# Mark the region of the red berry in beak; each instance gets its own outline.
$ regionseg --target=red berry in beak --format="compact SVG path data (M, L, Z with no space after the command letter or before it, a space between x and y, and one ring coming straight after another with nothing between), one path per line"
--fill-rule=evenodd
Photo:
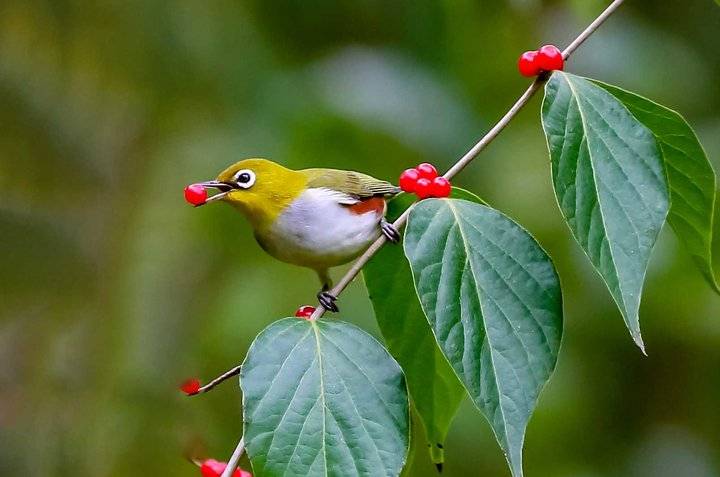
M195 378L192 378L185 381L180 385L180 389L187 395L189 396L197 394L200 390L201 384L199 380Z
M205 203L207 199L207 191L202 185L198 184L193 184L186 187L184 191L185 200L192 205L197 206L201 205Z
M415 169L406 169L400 176L399 181L399 185L401 189L405 192L411 193L414 192L416 182L420 176L418 171Z
M538 51L525 51L520 57L518 61L518 69L521 75L529 77L537 76L540 72L540 68L537 62L538 55Z
M563 70L564 62L561 51L555 45L546 45L541 47L537 54L536 63L540 69L546 71Z
M416 169L420 176L418 177L432 180L439 175L436 169L432 164L427 163L423 163L418 165Z
M316 308L312 306L308 305L304 305L297 309L295 313L295 316L299 318L303 318L307 319L308 318L315 312Z
M430 190L431 197L443 198L448 197L451 192L451 183L445 178L440 176L435 178L432 182Z
M415 193L419 199L423 199L427 198L431 196L432 180L425 178L419 178L416 184Z

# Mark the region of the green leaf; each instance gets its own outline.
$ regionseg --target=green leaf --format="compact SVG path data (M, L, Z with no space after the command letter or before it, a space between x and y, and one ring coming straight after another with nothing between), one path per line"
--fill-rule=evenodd
M436 465L444 462L444 442L450 425L465 394L465 390L439 349L417 298L409 265L400 246L385 245L363 269L363 275L374 310L378 324L390 352L400 364L405 374L413 404L423 425L432 460ZM413 194L402 194L389 202L386 216L391 222L396 219L416 200ZM481 200L469 192L453 187L452 196L480 202Z
M712 258L713 219L716 196L716 175L694 131L680 114L643 97L608 84L593 80L593 82L606 90L623 103L633 116L651 130L655 136L664 160L671 202L668 221L681 241L686 247L704 276L713 288L720 293L720 289L713 271Z
M375 339L355 326L337 321L310 321L287 317L270 325L255 339L242 366L240 381L243 394L243 412L246 446L256 476L364 476L371 475L398 476L407 458L409 436L409 408L405 381L400 367Z
M638 121L614 96L586 79L566 73L555 72L546 85L542 111L542 121L551 157L554 188L560 208L575 237L607 285L622 314L631 335L638 346L644 351L638 316L641 294L650 254L668 212L669 202L662 156L653 133Z
M549 258L533 238L517 224L499 212L485 206L458 199L429 199L417 204L410 214L404 242L405 253L410 263L417 292L439 346L466 388L472 400L488 419L509 463L513 476L522 476L522 452L525 430L541 390L554 370L562 332L562 303L559 279Z

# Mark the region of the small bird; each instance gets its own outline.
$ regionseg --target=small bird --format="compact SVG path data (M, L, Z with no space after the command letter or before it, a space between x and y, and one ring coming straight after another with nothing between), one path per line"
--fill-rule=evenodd
M216 189L220 192L208 198L206 202L222 201L230 204L243 213L253 227L256 240L265 251L279 260L315 270L323 287L316 297L326 310L337 312L336 297L330 293L332 284L329 274L329 268L344 264L359 256L382 233L392 242L399 242L399 232L385 218L386 200L399 193L400 188L390 183L358 172L323 168L292 170L267 159L252 158L237 162L220 173L216 180L200 183L203 187Z

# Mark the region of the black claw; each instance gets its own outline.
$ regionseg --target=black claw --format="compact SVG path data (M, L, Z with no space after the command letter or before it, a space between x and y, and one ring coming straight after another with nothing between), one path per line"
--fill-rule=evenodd
M384 220L380 223L382 232L389 241L393 243L398 243L400 240L400 233L394 225Z
M333 295L327 290L323 290L317 294L318 302L327 310L333 312L338 312L339 310L336 304L337 297Z

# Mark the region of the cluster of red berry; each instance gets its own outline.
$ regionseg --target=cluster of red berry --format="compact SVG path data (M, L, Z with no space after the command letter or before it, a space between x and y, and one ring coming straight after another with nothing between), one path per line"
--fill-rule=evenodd
M202 477L221 477L228 463L218 461L214 459L207 459L200 464L200 469ZM232 477L253 477L250 472L238 468L232 473Z
M207 191L203 185L199 184L191 184L184 189L184 196L186 201L195 206L203 205L206 201L208 196Z
M441 198L448 197L451 192L451 184L449 180L439 175L435 167L428 163L422 163L415 168L407 169L400 175L399 182L400 188L407 193L414 193L420 199L424 199L430 197Z
M536 76L545 71L563 70L564 64L562 53L555 45L546 45L537 50L524 52L520 57L518 61L518 68L520 73L524 76L529 77Z

